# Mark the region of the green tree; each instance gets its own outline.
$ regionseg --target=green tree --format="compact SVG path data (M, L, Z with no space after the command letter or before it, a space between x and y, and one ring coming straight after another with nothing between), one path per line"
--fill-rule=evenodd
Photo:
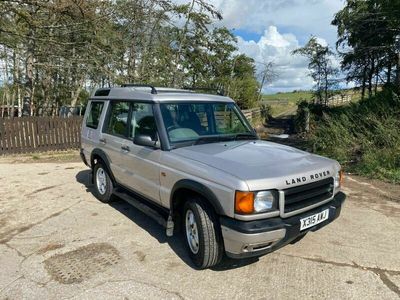
M332 61L333 53L328 46L323 46L319 43L315 37L311 37L305 46L297 49L293 51L293 54L299 54L304 56L309 59L309 63L308 67L310 71L310 74L313 79L315 83L315 95L318 103L328 105L328 100L333 88L336 86L337 82L335 78L338 72L338 70L333 66Z
M253 93L245 92L247 86L242 82L247 82L252 86L257 85L253 63L243 57L238 60L235 56L236 41L229 29L212 26L214 22L221 19L221 14L206 0L192 0L187 4L177 4L171 0L109 0L77 1L73 0L55 1L5 0L0 2L0 58L6 67L3 71L3 77L9 79L4 84L1 102L9 107L17 103L21 115L23 99L30 99L32 114L55 115L61 105L74 105L84 104L87 99L87 91L97 87L106 87L128 82L147 83L164 86L208 86L228 90L233 86L243 85L242 91L234 93L240 104L246 106L256 103ZM235 69L241 64L250 71L237 75Z
M347 73L347 81L357 82L361 87L363 98L367 90L370 97L375 89L375 93L379 84L392 85L395 81L400 87L400 48L397 42L400 35L400 6L399 1L382 0L347 0L344 8L337 13L331 23L337 27L338 39L336 46L342 58L342 70ZM393 80L395 70L397 81Z
M258 93L260 86L256 78L255 73L255 67L254 60L246 55L240 54L233 58L232 74L228 84L228 95L230 96L238 102L239 106L243 109L254 108L252 107L258 106Z

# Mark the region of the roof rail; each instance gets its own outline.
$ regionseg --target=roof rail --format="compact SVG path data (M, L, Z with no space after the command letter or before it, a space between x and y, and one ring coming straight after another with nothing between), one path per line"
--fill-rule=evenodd
M195 90L206 91L212 91L216 92L216 94L221 96L225 96L224 90L222 89L215 88L203 87L183 87L183 89L197 91Z
M140 84L128 83L126 84L122 84L121 87L147 87L151 89L151 94L157 94L157 91L155 87L151 85L147 84Z
M185 89L171 88L157 87L157 92L160 93L194 93L191 91L186 89L185 91Z

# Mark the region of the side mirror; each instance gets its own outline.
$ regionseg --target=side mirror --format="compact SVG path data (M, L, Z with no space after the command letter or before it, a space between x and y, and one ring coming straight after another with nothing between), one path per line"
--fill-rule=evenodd
M133 142L137 145L150 147L154 148L156 145L156 141L152 140L151 136L147 135L139 134L140 135L135 135Z

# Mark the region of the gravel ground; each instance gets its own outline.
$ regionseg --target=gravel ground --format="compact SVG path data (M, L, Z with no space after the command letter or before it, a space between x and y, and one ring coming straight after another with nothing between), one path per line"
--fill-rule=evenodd
M344 189L348 196L340 218L321 230L307 235L302 241L260 258L238 261L226 259L220 267L211 270L197 271L192 266L179 237L167 238L162 228L138 211L122 201L104 204L95 199L87 180L89 171L82 163L61 161L38 163L24 163L0 160L0 299L152 299L156 298L179 299L240 299L244 298L301 299L320 298L341 299L400 299L400 205L399 201L400 187L348 176Z

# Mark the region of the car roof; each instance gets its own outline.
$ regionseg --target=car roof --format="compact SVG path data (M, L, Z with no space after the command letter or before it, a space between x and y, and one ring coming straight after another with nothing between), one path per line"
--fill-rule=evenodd
M90 99L93 100L135 100L153 102L171 102L182 101L189 102L187 101L202 102L234 102L231 98L224 96L202 93L196 93L190 90L158 87L159 88L147 87L131 87L118 87L97 89L92 95Z

